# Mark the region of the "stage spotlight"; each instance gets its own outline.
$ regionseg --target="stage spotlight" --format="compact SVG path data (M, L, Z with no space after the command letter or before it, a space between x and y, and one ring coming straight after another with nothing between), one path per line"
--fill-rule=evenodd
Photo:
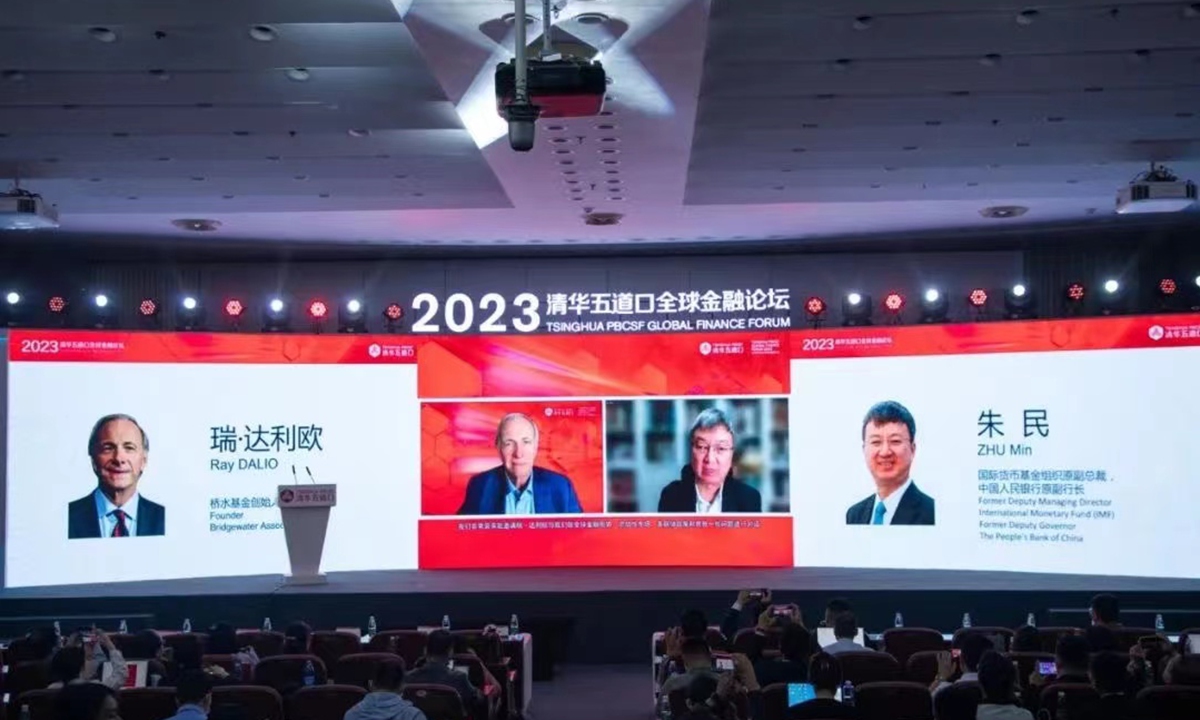
M203 329L204 321L204 311L198 300L194 297L190 296L186 296L181 299L177 317L176 330L185 331L194 331Z
M1082 311L1082 307L1087 294L1085 286L1078 282L1072 282L1067 287L1064 294L1066 315L1077 315Z
M1033 296L1023 284L1018 283L1006 290L1004 299L1005 317L1012 320L1031 319L1035 317Z
M823 299L817 296L811 296L805 302L804 307L811 327L816 328L823 326L823 316L827 309L827 305Z
M843 326L850 327L868 326L872 324L872 318L873 308L870 296L855 292L850 292L843 299L842 307L843 319Z
M1100 311L1102 315L1111 315L1122 311L1123 288L1120 282L1115 279L1107 279L1102 286L1104 292L1099 297L1099 301Z
M49 299L47 307L49 311L54 314L64 314L67 309L67 301L61 296L53 296Z
M366 312L363 303L357 299L351 299L339 306L339 314L338 318L339 332L346 333L363 333L367 332L366 323Z
M147 298L142 300L138 307L138 312L140 324L147 329L157 329L160 325L160 306L155 300Z
M1120 289L1120 283L1114 279L1109 279L1104 283L1103 288L1106 293L1110 295L1116 294Z
M18 305L21 301L21 295L15 291L11 291L5 294L5 301L7 305L12 306Z
M263 310L263 332L289 332L291 327L289 307L282 298L276 297L268 301Z
M1200 288L1200 275L1197 275L1194 281L1195 285L1199 288Z
M3 307L0 307L0 318L5 326L12 327L23 324L28 313L28 303L23 302L23 298L16 290L5 293Z
M949 310L949 302L947 297L937 289L931 288L926 290L922 298L921 311L921 323L940 323L947 321Z
M901 321L901 314L906 303L904 296L897 292L891 292L886 295L882 305L884 310L889 315L891 324L899 324Z
M103 329L107 328L112 324L114 313L114 306L109 297L103 293L98 293L91 298L91 303L89 307L91 326L97 329Z
M317 333L321 332L324 323L328 316L328 307L324 301L318 299L314 299L308 304L307 313L310 319L312 332Z
M231 298L226 301L222 309L225 317L230 326L235 330L240 329L240 325L246 308L245 304L239 299L235 298Z
M383 315L385 322L385 328L388 333L395 333L399 328L402 322L404 315L404 311L401 305L395 303L391 303L384 308Z
M1163 298L1174 296L1177 292L1178 288L1175 280L1171 278L1165 278L1161 280L1158 286L1159 293Z

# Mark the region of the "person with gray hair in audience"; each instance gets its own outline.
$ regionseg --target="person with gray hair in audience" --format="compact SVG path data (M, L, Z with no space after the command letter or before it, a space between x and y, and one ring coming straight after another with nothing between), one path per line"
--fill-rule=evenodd
M688 439L689 463L682 468L680 479L670 483L662 490L657 510L661 513L687 513L708 514L731 513L762 513L762 498L758 490L734 477L734 460L736 441L732 423L724 412L716 408L707 408L699 413L691 426Z

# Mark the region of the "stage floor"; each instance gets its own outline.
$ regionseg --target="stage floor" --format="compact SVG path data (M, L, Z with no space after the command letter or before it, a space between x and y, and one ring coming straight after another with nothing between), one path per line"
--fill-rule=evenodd
M467 593L577 593L667 591L712 591L756 587L809 592L938 591L1167 592L1200 592L1200 579L1187 579L929 570L873 570L834 568L792 569L596 568L568 569L448 571L388 571L329 573L326 584L291 586L279 575L185 579L44 587L8 588L0 591L0 599L143 597L216 595L285 595Z

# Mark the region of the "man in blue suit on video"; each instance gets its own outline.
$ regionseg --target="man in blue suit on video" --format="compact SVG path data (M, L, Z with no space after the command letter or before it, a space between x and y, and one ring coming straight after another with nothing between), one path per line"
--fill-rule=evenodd
M462 515L518 515L580 513L582 509L571 481L568 477L534 465L539 443L539 431L533 419L522 413L510 413L501 420L497 427L495 444L502 464L470 478L463 503L457 514Z
M895 401L884 401L871 407L863 421L862 434L863 450L867 466L876 486L876 492L848 509L846 513L846 525L935 525L935 500L918 489L909 475L916 451L915 436L915 420L907 408Z
M148 436L133 417L122 413L102 417L94 426L88 440L88 452L98 485L89 494L70 503L68 507L68 539L161 536L165 534L165 508L140 495L138 488L140 478L147 464L149 447Z

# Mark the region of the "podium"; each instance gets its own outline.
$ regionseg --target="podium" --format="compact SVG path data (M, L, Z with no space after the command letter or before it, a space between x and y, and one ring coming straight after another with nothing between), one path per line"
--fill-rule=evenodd
M284 578L287 585L318 585L327 582L326 577L319 571L331 508L336 505L336 484L318 484L302 485L278 485L277 496L290 564L291 574Z

